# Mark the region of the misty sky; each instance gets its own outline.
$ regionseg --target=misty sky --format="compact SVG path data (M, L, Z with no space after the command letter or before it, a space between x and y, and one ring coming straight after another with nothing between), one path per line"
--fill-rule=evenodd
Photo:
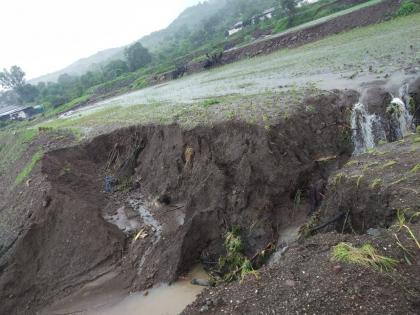
M126 45L154 31L164 28L182 12L187 7L200 2L199 0L34 0L0 0L1 19L0 70L15 64L23 68L29 79L61 69L80 58L89 56L100 50Z

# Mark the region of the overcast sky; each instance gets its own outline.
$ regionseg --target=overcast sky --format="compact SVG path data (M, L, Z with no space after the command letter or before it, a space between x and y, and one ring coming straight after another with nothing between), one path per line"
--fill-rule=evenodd
M164 28L171 22L186 8L201 1L198 0L34 0L0 0L0 7L1 42L0 49L0 69L16 64L26 72L28 79L58 70L81 58L86 57L104 49L126 45L154 31Z

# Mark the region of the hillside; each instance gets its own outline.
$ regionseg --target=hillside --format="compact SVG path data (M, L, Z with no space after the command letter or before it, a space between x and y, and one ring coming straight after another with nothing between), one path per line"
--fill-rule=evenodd
M232 25L242 18L247 17L260 12L277 4L277 0L259 0L255 1L247 0L209 0L188 8L181 13L167 28L157 31L138 40L147 48L154 52L173 48L174 41L182 39L190 34L197 29L201 29L210 27L218 32L219 36L223 38L225 31ZM105 50L77 61L67 67L53 73L42 76L29 81L34 84L42 81L46 82L50 81L55 82L59 76L65 73L72 75L81 75L90 70L94 70L96 65L103 65L111 60L122 58L124 47L118 47Z
M122 56L123 48L111 48L98 52L91 56L81 59L62 69L52 73L46 74L42 76L32 79L29 82L33 84L36 84L40 82L56 82L60 75L65 74L76 76L82 75L88 71L95 70L101 65L111 60L121 58Z

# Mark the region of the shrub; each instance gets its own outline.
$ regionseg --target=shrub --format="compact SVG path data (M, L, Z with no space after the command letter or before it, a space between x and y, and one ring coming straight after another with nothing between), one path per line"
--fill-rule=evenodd
M239 234L239 228L233 228L232 230L226 233L225 237L224 246L226 251L226 255L219 258L218 265L218 271L217 273L223 275L212 280L216 283L230 282L235 280L239 278L242 281L247 275L252 274L257 277L258 275L257 271L254 270L251 262L243 253L243 243L241 238Z
M420 12L420 5L416 3L411 0L407 0L409 1L404 1L401 5L399 9L396 13L396 16L399 17L403 16L407 16L414 13L419 12Z

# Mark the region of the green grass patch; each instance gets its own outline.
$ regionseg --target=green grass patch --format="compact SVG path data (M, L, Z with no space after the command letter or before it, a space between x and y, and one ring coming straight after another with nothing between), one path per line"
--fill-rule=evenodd
M38 136L37 130L32 128L26 128L16 131L11 131L0 133L0 142L2 143L0 153L0 171L4 171L8 169L9 166L19 159L26 150L31 142Z
M80 105L86 104L90 99L93 96L89 94L88 95L84 95L75 99L74 99L67 103L49 111L46 114L47 117L51 117L55 115L57 115L70 110Z
M29 176L33 169L36 165L42 158L44 154L45 153L41 150L40 150L33 155L31 160L25 167L18 175L15 180L15 185L19 185L20 184Z
M206 108L211 107L209 106L215 105L220 103L220 101L216 99L208 99L203 102L203 107Z
M352 244L342 242L337 245L333 247L332 256L332 260L334 261L346 263L356 264L382 272L386 272L390 271L394 269L398 263L398 261L394 259L384 256L378 254L376 249L372 245L368 244L364 245L360 248L353 247Z
M420 12L420 5L414 1L410 0L406 0L405 2L404 0L400 6L400 7L396 13L397 18L398 17L407 16L415 13Z

